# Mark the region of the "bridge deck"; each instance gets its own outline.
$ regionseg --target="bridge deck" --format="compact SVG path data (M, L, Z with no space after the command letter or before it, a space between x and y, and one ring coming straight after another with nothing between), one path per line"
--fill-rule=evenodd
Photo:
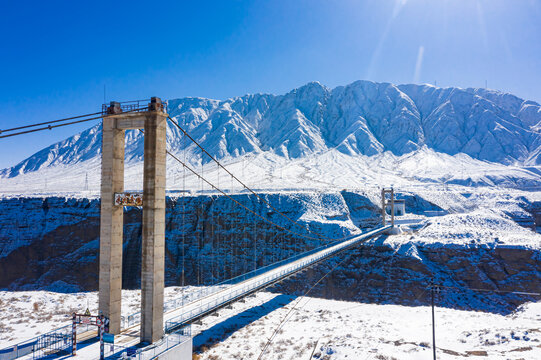
M370 238L377 236L389 230L391 226L386 226L349 239L306 256L258 275L203 298L197 300L169 313L165 320L165 331L169 332L175 329L188 324L228 304L236 301L254 292L269 286L340 251L344 250Z

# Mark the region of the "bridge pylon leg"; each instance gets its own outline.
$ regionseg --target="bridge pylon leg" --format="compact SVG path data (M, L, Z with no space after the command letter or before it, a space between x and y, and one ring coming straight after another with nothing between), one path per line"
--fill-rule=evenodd
M99 308L103 315L109 319L109 333L120 334L121 319L122 258L123 220L123 206L114 206L114 192L120 193L124 191L124 139L125 131L117 128L115 119L107 119L103 124L102 153L101 198L99 276Z
M152 343L163 337L164 275L165 210L166 160L166 115L161 112L149 112L145 121L144 150L143 216L142 237L141 315L141 341Z
M385 226L386 224L386 209L387 205L390 205L391 227L395 228L394 227L394 219L395 215L394 211L394 188L388 189L382 188L381 192L381 196L382 206L381 204L382 225ZM390 201L387 201L386 196L386 194L390 194Z
M386 202L385 195L386 193L385 188L382 188L381 193L382 206L381 207L382 223L382 227L386 225Z

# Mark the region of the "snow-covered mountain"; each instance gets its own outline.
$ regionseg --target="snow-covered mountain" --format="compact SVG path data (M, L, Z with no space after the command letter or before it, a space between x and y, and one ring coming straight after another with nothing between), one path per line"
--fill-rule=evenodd
M370 157L387 152L400 156L427 148L437 153L451 155L464 154L473 159L508 165L541 165L541 106L533 101L526 101L513 95L484 89L437 88L429 85L397 85L364 81L357 81L351 84L330 89L317 82L312 82L283 95L255 94L223 100L192 98L169 100L169 113L197 140L212 154L219 158L232 158L251 153L259 154L268 152L286 159L298 159L332 150L351 156L364 155ZM0 177L9 178L51 167L69 167L75 164L95 163L100 160L101 137L101 124L42 150L11 168L0 170ZM143 149L142 134L130 130L127 135L126 156L128 165L142 161ZM177 153L186 148L197 154L192 144L183 140L178 130L169 123L167 147Z

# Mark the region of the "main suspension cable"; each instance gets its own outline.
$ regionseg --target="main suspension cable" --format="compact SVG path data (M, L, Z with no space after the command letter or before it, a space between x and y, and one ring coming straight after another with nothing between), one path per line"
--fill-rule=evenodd
M71 122L55 125L49 125L45 127L23 131L15 133L5 135L1 135L0 138L5 138L34 132L46 130L51 130L55 128L81 123L89 121L103 118L104 119L113 115L101 115L103 116L98 116ZM140 111L143 110L148 109L148 107L139 108L121 113L123 114ZM75 118L79 118L84 116L72 117ZM53 122L64 121L62 120L58 120ZM4 130L0 132L8 131L9 130ZM10 130L17 129L15 128L9 129ZM25 128L24 126L19 128ZM34 127L32 126L26 126L29 127Z
M319 283L335 270L339 266L343 264L346 260L350 258L350 256L345 256L341 261L336 264L316 282L301 296L300 296L296 302L293 306L284 317L275 329L267 341L265 345L261 351L257 359L261 360L264 354L270 345L274 340L279 331L287 321L291 319L290 315L297 310L297 307L302 299L306 297ZM311 298L302 306L304 307Z
M5 135L1 135L0 138L5 138L34 132L46 130L51 130L54 128L62 127L64 126L76 124L98 119L102 118L102 116L97 116L99 117L94 117L86 119L71 122L62 124L54 125L48 125L48 126L30 130L23 131L11 134Z
M0 129L0 134L2 133L9 132L17 130L44 125L66 121L85 117L97 115L102 114L102 112L98 112L89 114L70 117L62 119L55 120L44 122L28 125L16 127L8 129Z

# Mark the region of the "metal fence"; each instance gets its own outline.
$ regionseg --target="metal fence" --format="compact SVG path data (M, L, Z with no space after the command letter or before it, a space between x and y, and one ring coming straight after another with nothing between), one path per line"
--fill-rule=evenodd
M110 360L117 359L148 360L156 359L162 354L176 346L177 346L191 340L191 328L189 325L179 329L172 333L165 336L159 341L151 345L144 348L138 348L135 346L128 347L112 344L106 344L104 354L106 359Z
M56 329L5 349L0 350L0 360L10 360L31 354L33 359L39 359L48 356L65 353L71 353L72 345L72 325L68 325L61 328Z
M132 101L120 102L120 109L124 112L135 112L148 111L148 107L151 100L147 99L148 100L136 100ZM107 115L110 104L102 104L102 113ZM168 102L163 100L162 104L164 113L167 113L168 109Z
M4 349L0 349L0 360L10 360L19 358L27 355L32 354L32 359L38 359L56 354L71 353L72 347L72 324L71 324L53 330L12 346ZM79 336L90 331L96 331L96 327L88 325L77 325L77 336Z

